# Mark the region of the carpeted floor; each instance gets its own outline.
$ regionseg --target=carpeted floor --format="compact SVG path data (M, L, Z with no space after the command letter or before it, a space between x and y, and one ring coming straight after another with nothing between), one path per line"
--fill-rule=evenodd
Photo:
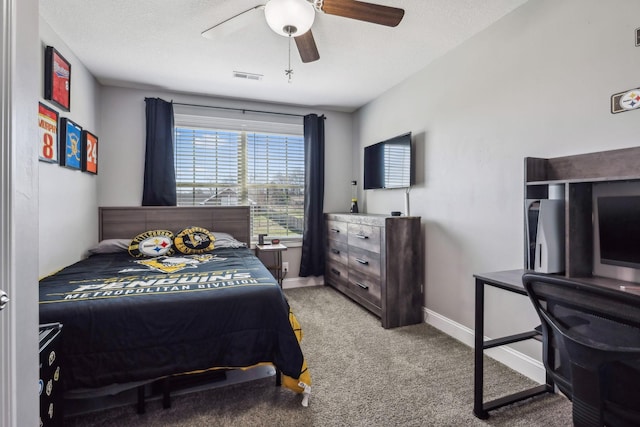
M132 406L111 409L66 419L67 426L267 426L571 426L571 406L566 398L556 395L542 396L492 412L489 420L479 420L473 416L473 349L426 324L422 324L387 330L382 328L378 319L330 287L311 287L285 290L287 297L304 331L302 346L311 372L313 383L309 408L301 407L301 397L286 389L275 387L273 378L265 378L240 384L173 397L171 409L163 410L159 401L148 403L146 414L138 415ZM534 385L532 381L487 357L485 364L485 399L491 399Z

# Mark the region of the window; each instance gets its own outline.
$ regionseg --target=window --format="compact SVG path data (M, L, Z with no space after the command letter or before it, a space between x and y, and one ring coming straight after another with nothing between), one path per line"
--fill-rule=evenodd
M253 240L257 240L258 234L267 234L269 238L292 239L301 239L304 220L304 143L301 126L274 126L272 122L267 128L270 132L257 130L245 130L246 124L234 123L238 129L230 131L229 120L225 120L223 126L215 126L216 122L185 125L186 120L176 114L175 144L176 189L179 206L196 205L251 205L251 223ZM253 124L255 128L266 127Z

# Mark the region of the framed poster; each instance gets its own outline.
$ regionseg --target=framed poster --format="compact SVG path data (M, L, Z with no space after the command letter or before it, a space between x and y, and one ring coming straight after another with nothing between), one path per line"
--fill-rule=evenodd
M41 161L53 163L58 163L58 113L51 108L39 102L38 124L40 140L39 159Z
M81 147L82 143L82 127L67 118L63 117L60 121L60 165L70 168L81 170L82 151Z
M50 101L66 111L70 111L71 68L71 65L54 47L48 46L45 49L44 94L44 98Z
M84 130L82 133L82 171L88 172L94 174L98 174L98 137L88 131Z

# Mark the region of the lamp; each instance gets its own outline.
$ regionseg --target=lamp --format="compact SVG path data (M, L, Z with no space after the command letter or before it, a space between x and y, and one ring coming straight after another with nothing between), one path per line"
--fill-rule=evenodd
M271 0L266 4L264 12L266 20L271 29L279 35L290 37L295 35L299 36L309 31L314 21L315 15L315 10L313 5L306 0Z

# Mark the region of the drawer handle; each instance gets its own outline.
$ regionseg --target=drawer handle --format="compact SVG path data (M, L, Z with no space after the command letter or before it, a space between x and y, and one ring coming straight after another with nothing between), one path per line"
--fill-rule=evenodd
M331 272L334 274L339 276L341 275L340 271L337 270L333 268L332 267Z
M339 233L340 231L340 230L335 228L331 228L331 231L335 233Z
M369 237L363 234L362 234L359 233L355 235L357 238L364 239L368 239Z
M335 254L340 254L340 251L336 249L333 249L332 247L331 252Z
M368 290L369 288L368 286L360 282L356 281L355 284L359 286L361 288L365 290Z
M355 258L355 261L363 265L369 265L369 262L365 260L359 258Z

